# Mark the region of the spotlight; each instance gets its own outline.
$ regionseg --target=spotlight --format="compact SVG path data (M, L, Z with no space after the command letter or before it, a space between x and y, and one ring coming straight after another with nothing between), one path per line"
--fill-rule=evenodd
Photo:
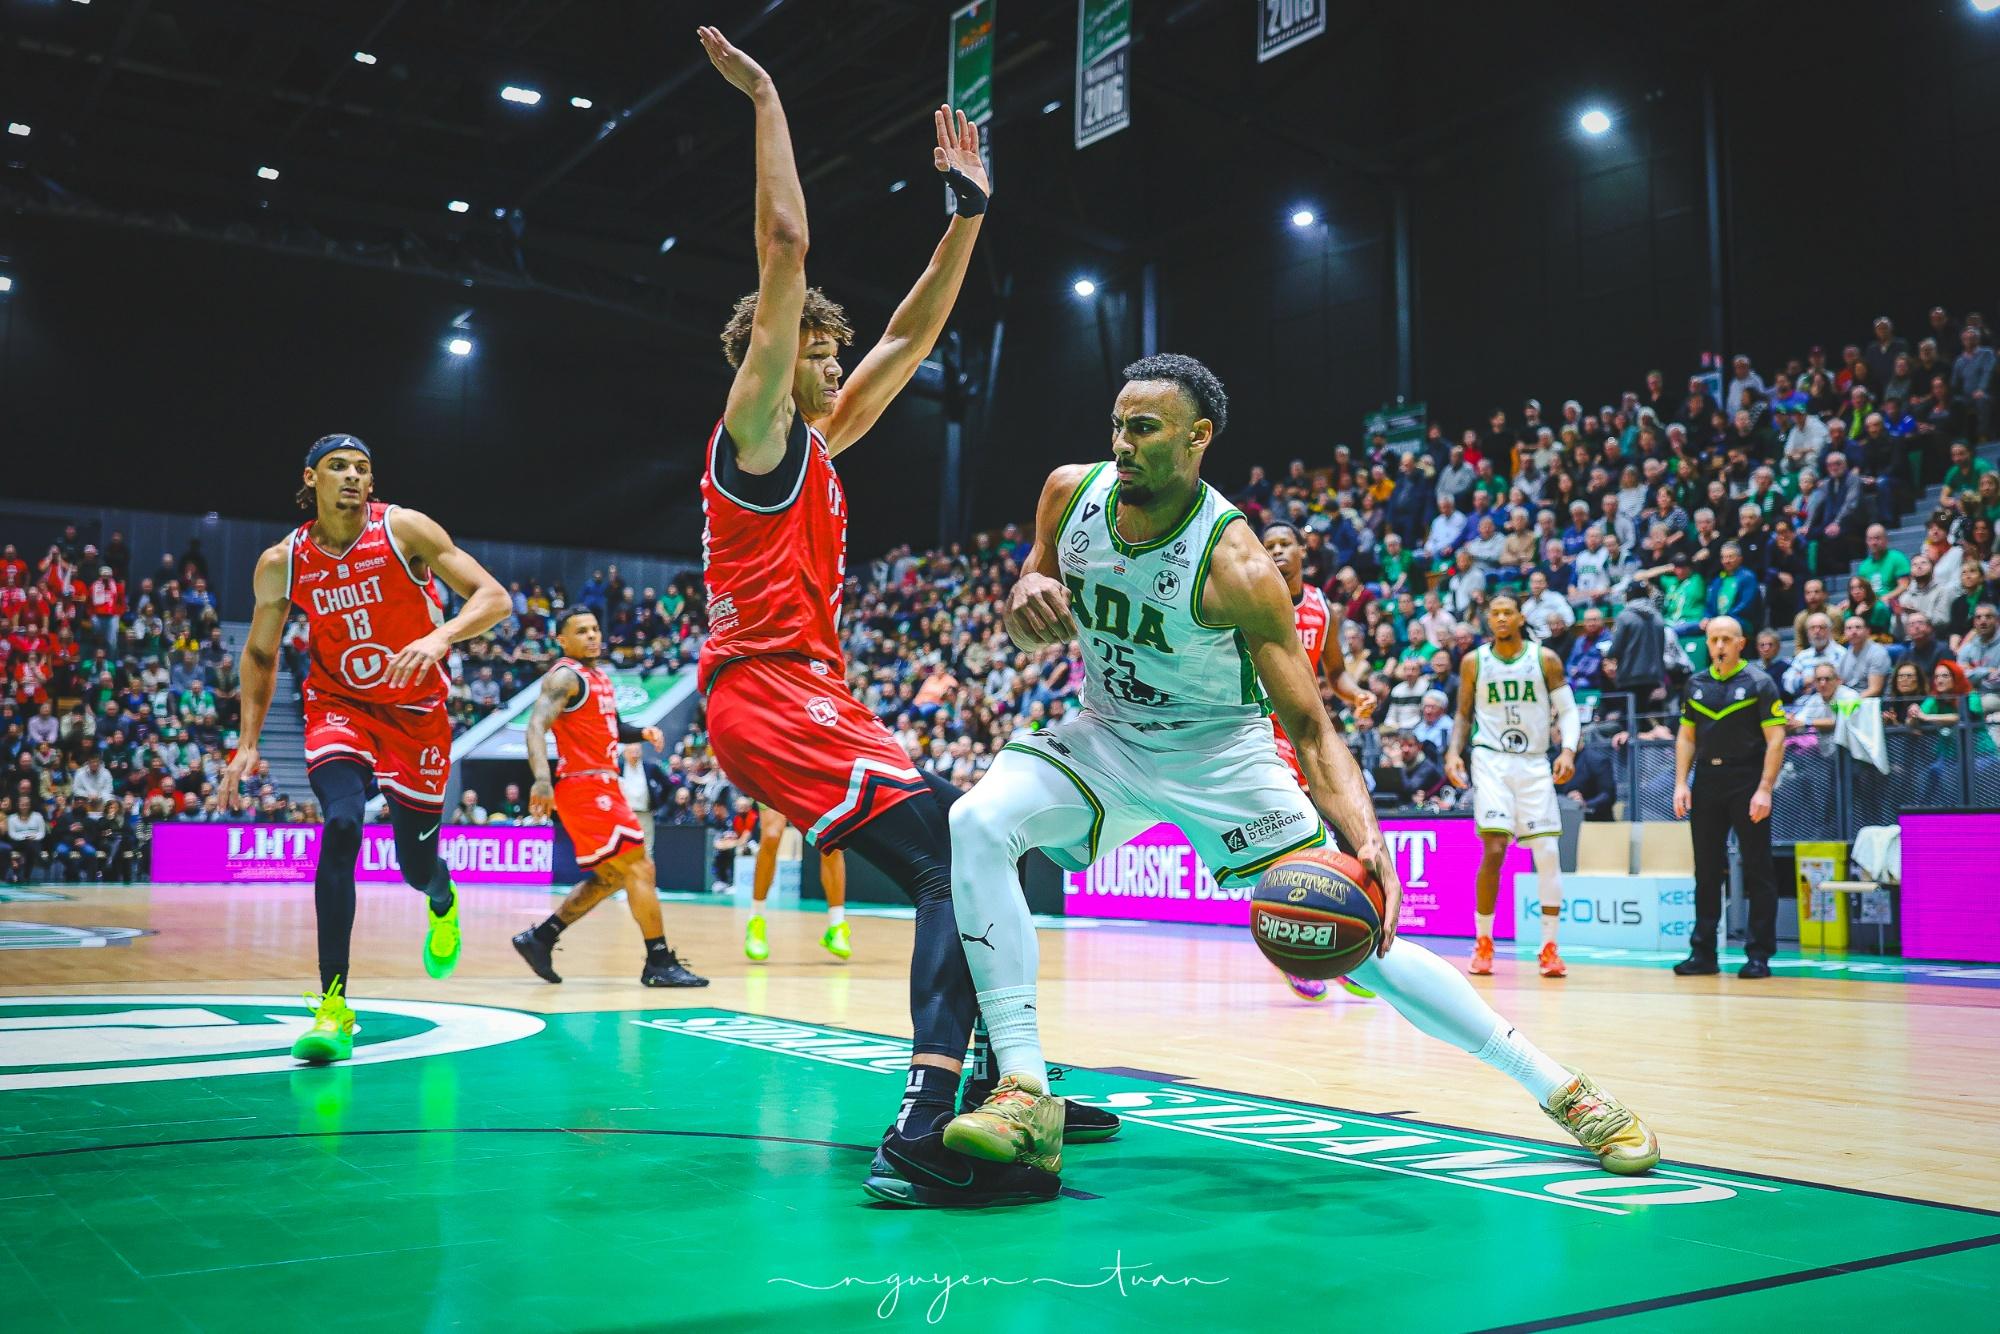
M260 166L255 174L261 179L267 181L277 181L281 174L278 169L268 166Z
M592 108L594 104L591 99L580 96L572 96L569 100L569 104L574 108L587 110Z
M447 350L451 355L462 358L470 355L474 347L470 340L463 338L453 338L446 345Z
M1053 114L1061 108L1062 102L1059 98L1045 103L1042 109L1042 114L1046 115Z
M1086 278L1078 278L1072 285L1073 292L1079 297L1089 298L1096 292L1097 286L1093 280Z
M447 207L450 212L457 214L463 214L469 212L470 204L466 201L454 199L448 202Z
M1301 208L1292 213L1290 220L1293 226L1299 228L1306 228L1311 226L1318 220L1316 215L1311 209Z
M677 243L677 236L671 235L663 239L659 246L659 253L663 254L667 253L673 249Z
M1594 136L1605 134L1611 127L1611 120L1608 114L1601 109L1593 108L1584 112L1579 119L1579 125L1587 133Z
M31 132L31 128L28 124L19 122L10 122L7 127L7 131L10 135L18 137L28 137Z
M369 66L377 65L377 57L371 53L357 50L353 55L353 60L357 63Z
M1990 14L2000 9L2000 0L1972 0L1972 6L1974 10L1982 14Z
M10 293L13 286L13 281L10 276L0 275L0 294Z
M542 99L542 94L537 90L507 84L501 91L500 95L503 100L529 106L537 105Z
M889 185L889 192L894 193L899 192L906 188L908 183L906 179L898 179Z

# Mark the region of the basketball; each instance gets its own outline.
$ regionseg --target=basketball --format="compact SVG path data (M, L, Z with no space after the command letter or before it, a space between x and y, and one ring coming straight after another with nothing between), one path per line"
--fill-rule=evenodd
M1372 875L1353 856L1331 849L1314 849L1288 856L1262 873L1252 897L1250 930L1261 952L1283 972L1300 978L1329 979L1349 974L1372 954L1380 940L1384 894Z

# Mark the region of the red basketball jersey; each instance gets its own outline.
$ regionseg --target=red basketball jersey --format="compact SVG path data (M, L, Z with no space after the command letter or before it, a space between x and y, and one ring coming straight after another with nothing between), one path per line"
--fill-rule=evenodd
M433 575L418 579L391 532L388 519L395 506L371 502L365 528L346 552L328 553L312 537L310 520L288 538L290 601L306 613L309 631L309 687L326 695L373 705L422 705L440 702L450 686L441 666L393 690L386 685L388 663L402 649L442 624L442 594Z
M824 437L801 419L795 419L785 462L780 466L797 479L780 503L762 506L730 494L719 467L733 474L733 459L720 456L734 447L720 421L712 431L702 480L704 570L710 633L700 653L699 684L705 690L719 667L734 658L795 653L824 664L837 678L844 673L838 626L845 571L847 517L843 491Z
M550 670L569 669L581 683L579 693L551 725L557 748L557 776L562 777L594 771L620 771L619 720L615 700L615 685L603 670L565 656Z
M1306 583L1302 598L1295 605L1295 628L1311 664L1315 680L1319 677L1328 637L1333 631L1333 616L1329 605L1321 589ZM1290 744L1274 712L1270 718L1283 755L1290 755ZM1293 762L1295 773L1298 766Z

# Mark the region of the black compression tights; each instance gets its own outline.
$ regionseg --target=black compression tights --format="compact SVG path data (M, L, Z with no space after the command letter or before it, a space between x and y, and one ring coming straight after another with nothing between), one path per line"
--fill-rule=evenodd
M977 1004L952 905L948 809L961 793L941 778L925 774L933 793L905 800L871 818L844 841L843 846L856 851L896 882L917 906L910 980L910 999L915 1053L947 1056L955 1062L964 1059Z
M374 782L370 770L359 761L336 759L317 764L308 775L324 819L315 879L315 902L321 989L325 991L337 977L346 982L356 901L355 866L363 835L363 812ZM388 802L398 861L405 881L428 896L440 911L450 905L452 890L447 866L437 853L441 810L409 806L392 797Z

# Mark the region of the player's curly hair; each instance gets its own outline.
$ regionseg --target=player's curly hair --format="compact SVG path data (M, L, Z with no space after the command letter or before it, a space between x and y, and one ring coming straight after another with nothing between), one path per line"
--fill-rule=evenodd
M1226 429L1228 414L1228 397L1219 379L1200 360L1181 354L1158 354L1143 358L1125 367L1122 373L1126 381L1167 381L1177 384L1195 403L1199 417L1211 420L1214 435L1218 436Z
M809 287L806 291L800 319L800 332L812 331L830 336L841 346L851 344L855 333L842 306L832 300L818 287ZM758 294L753 292L738 300L721 334L722 353L731 368L740 367L747 347L758 302Z

